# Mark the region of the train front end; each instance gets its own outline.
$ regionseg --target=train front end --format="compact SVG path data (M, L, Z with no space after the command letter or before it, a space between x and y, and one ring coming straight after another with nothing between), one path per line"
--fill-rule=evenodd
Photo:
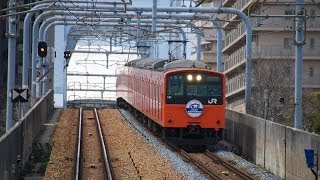
M222 131L225 127L225 91L226 83L224 74L204 69L187 68L187 69L174 70L165 73L165 81L163 101L163 112L162 118L163 134L164 138L178 145L198 146L205 146L213 144L222 139Z

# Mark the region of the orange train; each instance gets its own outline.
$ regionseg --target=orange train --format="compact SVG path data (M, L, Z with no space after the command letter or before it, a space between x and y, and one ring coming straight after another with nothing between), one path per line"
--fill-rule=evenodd
M163 138L172 142L180 146L205 146L209 144L214 144L222 138L222 131L225 127L225 107L226 103L225 98L226 85L225 74L209 70L205 64L199 62L188 60L180 60L169 62L167 60L155 59L138 59L127 63L124 67L118 69L116 86L117 90L117 102L118 106L128 108L153 130L161 134Z

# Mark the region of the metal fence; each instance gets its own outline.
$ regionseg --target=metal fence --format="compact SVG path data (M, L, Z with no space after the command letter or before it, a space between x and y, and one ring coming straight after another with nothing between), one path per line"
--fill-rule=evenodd
M53 110L53 90L51 90L33 106L20 121L15 124L13 128L12 128L2 136L0 138L0 179L19 179L20 174L23 167L26 162L27 162L32 149L32 144L34 140L42 129L43 125L51 111Z

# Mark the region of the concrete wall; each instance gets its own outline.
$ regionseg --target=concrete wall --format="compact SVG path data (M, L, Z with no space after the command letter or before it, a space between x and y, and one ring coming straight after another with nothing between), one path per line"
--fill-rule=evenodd
M305 158L304 149L309 148L314 149L318 154L320 150L320 136L272 122L256 117L229 110L226 110L226 122L225 139L230 142L239 146L240 152L244 157L271 172L280 178L293 180L297 179L314 179L314 175L312 174L311 170L307 168Z
M53 92L51 89L47 94L36 103L34 107L29 110L24 118L22 118L19 122L15 124L13 128L0 137L0 179L19 179L19 175L20 171L24 164L28 159L32 149L32 145L33 141L41 130L44 122L47 118L49 113L53 110Z

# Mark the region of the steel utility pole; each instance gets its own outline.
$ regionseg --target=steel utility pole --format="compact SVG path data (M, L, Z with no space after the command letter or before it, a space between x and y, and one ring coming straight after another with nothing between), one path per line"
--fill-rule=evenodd
M298 129L302 129L302 78L303 58L303 46L305 43L304 31L305 27L302 26L306 25L302 22L304 22L304 17L301 16L304 15L304 0L296 0L296 9L295 26L295 38L294 43L296 47L295 48L295 100L295 116L294 127Z
M15 73L16 53L16 26L17 20L15 16L9 16L7 23L8 23L8 31L6 35L7 35L8 41L8 67L7 88L7 102L6 123L6 131L8 131L13 125L13 104L11 100L12 96L11 91L14 88L15 84ZM10 0L9 3L9 8L15 6L16 4L16 0ZM15 13L15 9L13 9L9 11L9 15Z

